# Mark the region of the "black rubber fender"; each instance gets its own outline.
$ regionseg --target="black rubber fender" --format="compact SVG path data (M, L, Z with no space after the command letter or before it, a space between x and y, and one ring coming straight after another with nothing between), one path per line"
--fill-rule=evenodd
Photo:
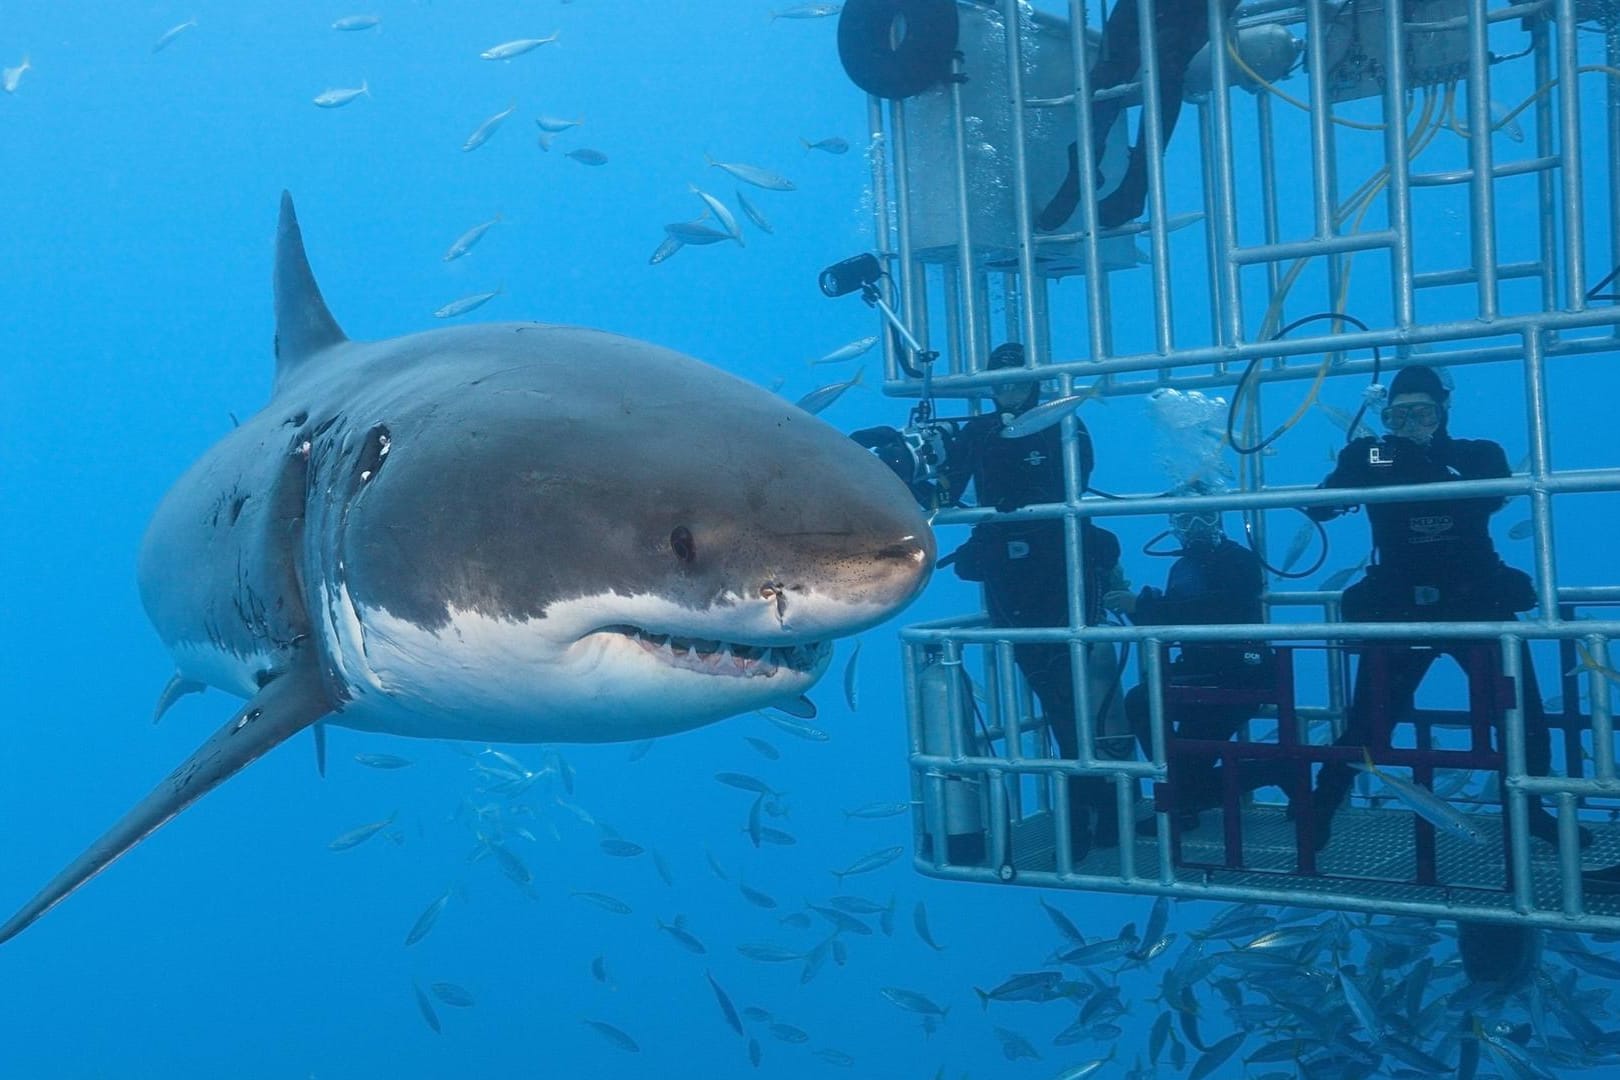
M953 57L958 45L959 15L955 0L846 0L838 24L838 51L845 71L857 87L879 97L896 100L912 97L950 78ZM897 19L903 20L904 34L896 47L890 47Z

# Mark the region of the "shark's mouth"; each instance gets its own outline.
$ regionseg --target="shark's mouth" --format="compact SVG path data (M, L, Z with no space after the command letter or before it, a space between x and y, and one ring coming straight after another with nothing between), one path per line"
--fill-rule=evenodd
M783 673L808 676L816 674L830 656L833 647L829 641L779 646L764 646L649 632L630 625L614 625L601 628L601 632L622 635L665 665L710 675L744 678L771 677Z

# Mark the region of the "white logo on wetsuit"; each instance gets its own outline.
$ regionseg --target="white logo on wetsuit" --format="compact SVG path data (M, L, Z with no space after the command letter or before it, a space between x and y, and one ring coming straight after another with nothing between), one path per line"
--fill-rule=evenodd
M1387 467L1395 464L1394 458L1384 458L1381 452L1383 447L1377 445L1369 447L1367 461L1370 466L1376 466Z
M1022 460L1027 464L1033 467L1038 467L1046 460L1045 456L1038 450L1034 450L1024 458Z
M1432 516L1418 516L1409 518L1409 530L1422 538L1414 542L1427 542L1441 538L1441 534L1448 532L1453 528L1453 518L1449 515L1434 515Z

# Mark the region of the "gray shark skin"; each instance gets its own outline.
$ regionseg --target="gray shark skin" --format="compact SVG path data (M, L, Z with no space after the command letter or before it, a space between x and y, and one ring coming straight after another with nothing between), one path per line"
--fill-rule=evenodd
M756 386L665 348L596 331L536 324L472 325L375 342L348 341L327 309L309 268L290 198L283 194L275 271L277 373L271 401L202 456L167 494L149 526L138 561L141 597L185 684L204 684L249 699L224 727L0 928L0 943L11 938L189 804L301 729L325 723L403 735L487 741L618 741L676 732L803 695L828 668L832 641L886 621L925 586L936 554L931 532L907 491L884 465L833 428Z

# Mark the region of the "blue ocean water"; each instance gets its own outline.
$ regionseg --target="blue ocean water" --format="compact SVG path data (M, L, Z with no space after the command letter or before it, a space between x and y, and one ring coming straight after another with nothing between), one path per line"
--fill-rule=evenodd
M817 270L873 244L863 98L838 67L831 19L770 21L768 0L368 5L382 25L356 34L329 30L342 4L0 5L0 67L31 60L16 92L0 97L6 273L0 300L0 698L8 704L0 728L0 895L18 903L187 754L237 706L218 691L185 699L154 729L149 708L172 668L135 595L133 561L152 507L189 462L266 399L272 369L269 270L280 190L296 195L313 266L334 314L352 337L385 337L435 326L432 311L461 295L501 289L474 317L588 325L665 344L796 396L831 377L805 361L877 328L864 306L815 292ZM1040 966L1057 941L1031 890L939 884L911 873L906 859L840 888L829 871L875 849L910 843L909 819L849 820L843 810L909 796L895 637L887 628L863 636L858 712L844 706L833 675L816 695L830 741L801 741L752 715L660 742L640 761L624 746L559 747L578 775L572 801L667 862L667 885L650 860L604 857L597 830L543 800L525 857L537 880L529 897L487 860L469 864L470 832L452 817L473 788L468 759L445 746L333 730L329 776L318 779L307 735L267 756L0 951L0 1075L22 1077L814 1076L842 1071L811 1051L838 1050L858 1076L1044 1076L1110 1048L1048 1049L1063 1011L981 1011L971 989ZM648 265L663 224L700 213L688 181L724 195L737 185L705 166L704 153L789 174L796 192L747 191L776 229ZM780 927L781 914L844 890L895 903L894 935L846 936L847 960L802 983L798 965L762 965L737 955L737 943L768 940L808 948L820 933ZM1611 462L1613 371L1584 360L1553 373L1560 466ZM1152 433L1142 409L1122 402L1093 420L1105 486L1150 491L1163 483L1149 460L1110 454ZM719 770L754 772L785 793L795 846L754 848L742 831L749 798L711 779ZM1604 582L1607 563L1594 543L1615 508L1595 495L1560 534L1565 582ZM1476 428L1520 415L1516 374L1471 374L1458 402ZM1147 901L1080 894L1048 897L1092 937L1146 916ZM810 1036L798 1044L750 1021L763 1062L725 1025L705 972L741 1007L758 1006ZM1131 976L1117 1069L1138 1052L1156 1012L1149 979ZM826 416L844 429L902 420L904 403L855 392ZM906 621L971 610L976 594L942 574ZM440 1033L422 1023L412 982L465 986L476 1007L439 1006ZM934 1033L882 996L884 986L922 992L951 1011ZM333 854L332 837L397 810L400 837ZM507 63L477 58L497 42L559 31L560 41ZM440 260L452 239L498 212L503 220L465 259ZM422 909L457 888L433 933L409 948L401 942ZM1009 1062L992 1024L1026 1033L1045 1060ZM542 153L531 118L540 114L585 119ZM514 103L518 110L483 148L459 149L478 123ZM366 82L371 94L337 110L312 107L315 94ZM680 916L709 952L694 956L657 927ZM355 752L402 754L415 764L387 773L354 764ZM1316 444L1280 475L1304 483L1325 471ZM577 889L614 894L635 910L616 916L570 895ZM842 157L804 151L799 141L838 134L856 148ZM633 1035L638 1054L613 1046L581 1021L600 1020ZM1343 550L1325 569L1355 562L1365 541L1346 523ZM1171 927L1184 931L1209 918L1214 906L1178 908ZM1187 130L1171 149L1173 166L1197 168ZM738 880L779 899L774 913L745 901ZM783 756L764 761L742 737L767 738ZM608 156L599 168L563 156L584 146ZM940 950L924 942L912 924L919 903ZM1128 552L1157 528L1121 526ZM196 24L153 53L163 32L195 17ZM1524 446L1517 426L1500 434L1515 460ZM1159 580L1159 565L1130 566L1139 584ZM539 749L508 748L533 767Z

